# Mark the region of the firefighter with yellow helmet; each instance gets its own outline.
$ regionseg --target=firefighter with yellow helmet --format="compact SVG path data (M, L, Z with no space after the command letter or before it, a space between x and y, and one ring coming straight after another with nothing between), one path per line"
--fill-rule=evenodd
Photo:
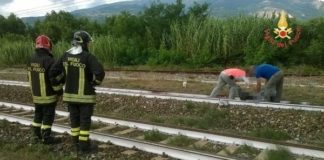
M71 127L71 131L72 139L77 148L77 150L83 153L87 153L91 151L90 146L89 136L89 132L91 124L91 119L96 101L95 86L100 84L104 78L105 74L103 67L98 61L96 57L89 52L89 44L92 40L90 34L85 31L78 31L74 33L72 44L72 48L65 52L60 58L54 65L51 69L51 80L52 84L57 85L64 77L65 81L65 88L63 96L63 101L67 103L70 114Z
M58 99L58 94L62 93L62 85L54 86L51 85L49 77L49 71L51 67L55 62L52 53L52 43L49 37L41 35L36 38L35 53L31 57L28 62L27 66L28 74L28 78L30 83L33 101L35 105L35 109L34 118L32 125L34 136L34 141L36 142L41 141L45 144L50 144L54 143L54 139L51 135L51 128L54 121L55 113L55 109ZM58 85L60 82L58 80Z

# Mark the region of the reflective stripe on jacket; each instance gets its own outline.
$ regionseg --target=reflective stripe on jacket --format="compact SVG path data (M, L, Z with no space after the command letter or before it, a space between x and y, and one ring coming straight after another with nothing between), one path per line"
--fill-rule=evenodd
M83 51L79 54L70 54L69 52L65 52L59 60L54 65L51 69L51 79L52 83L56 83L61 77L65 77L65 90L63 96L63 101L67 102L76 103L95 103L96 98L95 95L95 85L100 84L103 79L105 75L104 70L102 66L97 60L94 55L91 54L86 51ZM63 72L64 76L61 76Z
M32 95L33 99L33 103L38 104L46 104L53 103L57 101L57 97L56 93L53 89L49 79L49 71L50 67L54 64L54 58L53 58L51 53L50 53L45 49L36 49L34 54L30 59L27 65L28 77L31 88Z

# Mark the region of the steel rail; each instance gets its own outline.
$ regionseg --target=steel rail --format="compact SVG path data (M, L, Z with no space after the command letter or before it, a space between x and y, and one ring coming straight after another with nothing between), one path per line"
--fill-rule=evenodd
M110 94L122 95L133 96L149 98L170 99L185 101L201 102L208 103L223 105L228 106L226 105L242 106L246 107L250 106L255 107L272 108L285 109L293 109L298 110L313 111L317 111L324 112L324 106L310 105L300 104L296 104L274 103L267 102L253 101L246 101L234 100L219 98L212 98L208 96L204 95L190 94L177 93L167 92L158 92L142 91L138 90L138 92L134 91L135 90L119 89L118 91L114 89L104 88L98 87L96 91L97 93Z
M105 134L91 131L90 138L90 139L102 142L111 142L111 143L116 145L125 147L130 148L136 147L138 149L143 151L161 155L165 154L171 157L180 159L191 160L233 160L235 159L215 155L198 152L189 150L172 147L160 144L157 144L144 141L137 140L129 138L121 137L108 134ZM0 119L6 120L12 122L17 122L24 125L31 125L32 121L25 118L4 114L0 113ZM70 133L70 127L54 124L51 129L55 132L62 133L66 132Z
M190 71L182 70L184 71L168 70L155 70L137 69L127 69L117 68L113 68L105 71L107 71L107 72L111 71L122 72L146 72L161 73L178 74L195 74L199 75L206 74L217 75L223 70L214 70L208 71L200 70ZM320 76L324 76L321 74L300 74L292 73L288 72L287 74L285 71L285 76L299 76L303 77Z
M286 109L290 109L310 111L317 111L324 112L324 106L313 105L301 104L296 104L274 103L267 102L251 101L246 101L234 100L219 98L212 98L206 95L192 94L179 93L169 92L158 92L141 90L125 89L108 88L100 87L96 87L96 93L121 95L131 96L135 96L148 98L171 99L185 101L202 102L222 105L226 105L243 106L243 107L248 106L256 107L271 108ZM1 80L0 79L0 84L7 85L22 86L27 87L29 86L28 82L2 80Z
M324 85L312 84L284 84L284 86L302 87L311 87L324 88ZM111 77L106 77L106 79L116 79L133 80L139 80L142 78L125 77L122 78L117 76L109 76ZM217 82L217 80L195 80L193 79L189 81L197 82L213 84L216 84ZM173 78L169 79L164 79L166 80L180 81L179 82L187 81L186 78ZM16 81L6 80L0 80L1 81L0 83L2 83L6 81L9 82L14 82ZM236 83L242 85L246 83L242 82L238 82ZM250 82L250 84L256 84L256 82ZM1 71L0 73L1 75Z
M305 155L314 157L323 158L324 156L324 149L316 147L300 145L288 143L271 141L262 139L245 137L241 137L232 135L225 134L207 133L205 132L192 130L175 128L163 126L159 126L154 124L144 123L129 121L118 119L95 116L92 116L92 120L95 121L102 122L110 124L125 126L133 128L137 128L141 130L157 130L160 132L172 135L182 135L187 136L191 138L198 139L204 139L220 143L232 144L243 145L249 145L249 146L261 149L275 149L279 146L289 149L292 153L300 155ZM12 107L16 109L30 110L30 111L34 110L34 107L18 104L4 102L0 102L0 106L8 106ZM56 114L63 116L68 116L70 113L63 111L56 111Z
M0 80L0 84L4 85L8 85L19 86L29 87L29 83L28 82L20 81L5 80Z

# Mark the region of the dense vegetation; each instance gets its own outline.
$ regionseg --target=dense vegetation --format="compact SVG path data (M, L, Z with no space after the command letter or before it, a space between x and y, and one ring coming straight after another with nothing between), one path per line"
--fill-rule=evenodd
M295 44L286 48L279 48L264 41L264 30L269 28L274 37L273 29L277 28L278 18L263 18L243 15L224 19L208 16L208 5L196 3L187 9L181 0L177 0L174 4L153 3L142 12L135 15L125 12L107 18L102 22L95 22L85 18L77 18L69 13L61 11L48 13L43 21L38 21L32 26L27 26L13 14L6 18L0 15L0 64L5 65L23 64L33 52L33 40L40 34L47 34L54 42L54 55L60 55L69 48L73 32L80 29L85 30L92 34L94 39L91 49L107 67L130 66L146 65L151 66L171 66L178 65L184 67L193 68L235 66L244 66L257 63L271 63L287 67L298 66L308 66L319 68L324 67L324 17L313 19L306 22L302 22L295 19L288 19L289 26L295 31L290 36L295 37L297 25L302 28L301 39Z

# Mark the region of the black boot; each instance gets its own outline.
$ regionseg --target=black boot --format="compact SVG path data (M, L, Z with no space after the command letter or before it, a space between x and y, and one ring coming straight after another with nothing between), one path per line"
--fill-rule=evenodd
M75 148L76 152L78 152L79 148L79 136L72 136L72 141L73 145Z
M79 150L81 153L85 153L85 154L90 152L91 151L90 146L90 142L88 141L79 141Z
M47 128L49 129L44 129L42 130L43 144L55 144L60 143L60 140L51 136L51 128Z
M91 144L89 140L87 141L79 141L79 153L81 154L85 154L96 153L98 150L98 146L95 144Z
M32 127L33 131L32 143L36 144L37 143L41 142L42 140L41 132L41 128L40 127L36 127L34 126Z

